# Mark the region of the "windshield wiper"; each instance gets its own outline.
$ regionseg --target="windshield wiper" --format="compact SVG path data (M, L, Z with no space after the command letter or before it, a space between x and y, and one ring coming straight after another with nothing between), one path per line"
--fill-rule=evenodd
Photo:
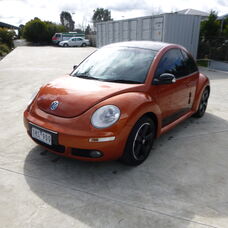
M77 77L85 79L96 80L110 82L122 83L133 84L141 84L141 82L137 81L122 79L103 79L90 76L84 75L74 75Z
M142 82L130 80L120 79L105 79L105 81L110 82L122 83L133 84L141 84Z
M85 79L97 80L101 80L98 78L85 75L76 75L76 77L77 77Z

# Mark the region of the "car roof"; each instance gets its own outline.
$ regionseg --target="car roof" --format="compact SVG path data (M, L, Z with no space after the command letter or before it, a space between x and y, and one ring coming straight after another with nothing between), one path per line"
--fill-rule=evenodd
M129 41L127 42L123 42L115 43L104 46L105 47L133 47L137 48L150 49L156 51L158 51L166 47L171 45L172 44L168 43L153 41Z

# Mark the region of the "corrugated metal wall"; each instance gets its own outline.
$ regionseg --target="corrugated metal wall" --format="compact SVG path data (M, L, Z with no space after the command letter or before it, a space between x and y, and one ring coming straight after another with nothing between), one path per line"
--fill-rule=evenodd
M139 40L147 40L160 41L180 44L184 46L196 57L198 44L200 24L200 16L185 15L175 14L162 14L164 15L143 17L125 20L104 22L97 24L97 48L111 43L124 41Z
M157 17L144 17L132 19L118 21L114 21L98 23L97 26L97 46L100 47L111 43L123 41L138 40L149 40L162 41L163 25L164 16L159 16Z
M187 48L192 54L196 59L198 46L200 27L201 17L199 16L188 15L174 14L165 14L164 17L164 22L165 26L164 31L164 37L163 41L166 42L179 44Z

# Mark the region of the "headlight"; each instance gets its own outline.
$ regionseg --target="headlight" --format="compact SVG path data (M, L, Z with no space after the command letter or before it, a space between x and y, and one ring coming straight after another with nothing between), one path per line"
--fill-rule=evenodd
M119 119L120 115L120 110L117 106L111 105L106 105L96 110L93 114L91 120L92 125L96 128L106 128L112 125Z

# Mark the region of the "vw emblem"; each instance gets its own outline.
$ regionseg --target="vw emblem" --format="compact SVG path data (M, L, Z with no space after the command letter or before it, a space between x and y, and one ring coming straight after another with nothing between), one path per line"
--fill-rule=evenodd
M53 101L50 106L50 108L52 111L56 110L59 104L59 101Z

